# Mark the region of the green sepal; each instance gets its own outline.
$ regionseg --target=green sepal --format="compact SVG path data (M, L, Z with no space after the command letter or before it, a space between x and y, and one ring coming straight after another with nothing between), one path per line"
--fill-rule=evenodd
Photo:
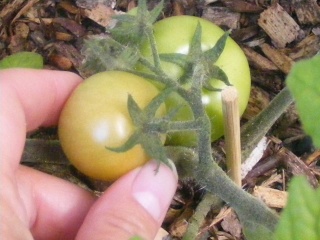
M227 31L220 37L215 45L210 49L206 51L205 52L204 54L207 59L211 62L215 63L219 58L223 52L226 44L226 42L230 33L231 32Z
M201 58L203 54L201 44L202 33L202 29L200 23L198 23L196 27L195 31L190 43L189 54L188 53L189 58L193 59L197 59Z
M135 146L139 144L140 143L140 139L139 132L134 132L124 144L118 147L111 147L105 146L105 148L111 151L118 152L125 152L131 149Z
M130 94L128 97L128 102L127 100L128 110L131 118L134 124L137 128L142 128L146 127L150 123L151 123L155 116L156 112L159 108L164 102L171 93L173 90L174 92L173 88L169 88L165 89L159 94L146 106L144 110L141 109Z
M139 128L143 123L144 122L147 120L144 113L140 108L136 102L130 94L128 97L128 99L127 104L129 113L132 120L135 126Z
M159 56L162 61L174 63L175 64L182 68L184 68L186 63L186 57L188 57L184 54L178 53L167 53L165 54L159 54Z
M209 91L222 91L222 89L218 88L211 87L213 86L208 82L204 82L203 84L203 88Z
M210 79L215 78L213 79L217 79L223 82L228 86L231 86L231 84L228 79L228 76L226 74L219 66L215 65L211 65L209 70L208 77L206 80L210 85Z
M165 148L164 148L161 135L166 131L164 126L167 126L159 119L155 119L156 112L166 99L174 90L174 87L165 89L158 95L142 110L137 103L131 95L128 96L127 104L128 108L129 114L134 124L136 130L127 141L123 145L119 147L113 148L106 146L107 149L117 152L121 152L129 150L136 145L140 144L145 151L150 157L163 163L168 164Z

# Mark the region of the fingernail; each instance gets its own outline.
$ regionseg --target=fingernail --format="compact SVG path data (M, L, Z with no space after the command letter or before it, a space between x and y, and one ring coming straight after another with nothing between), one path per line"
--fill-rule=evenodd
M134 197L141 206L158 222L162 222L176 189L178 179L176 169L174 165L170 160L172 166L171 170L170 168L164 164L160 164L158 169L158 162L154 161L151 161L144 166L143 166L137 175L133 183L132 188L132 193Z

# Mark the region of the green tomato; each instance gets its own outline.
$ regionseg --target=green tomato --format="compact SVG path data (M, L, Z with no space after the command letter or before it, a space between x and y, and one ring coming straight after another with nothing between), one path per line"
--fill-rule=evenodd
M159 53L175 53L188 54L190 43L195 31L197 24L200 23L202 30L202 50L205 51L213 47L221 36L225 33L223 30L211 22L201 18L190 16L175 16L160 21L154 24L154 34L157 47ZM249 66L246 57L241 49L230 36L227 40L225 48L218 61L214 64L220 67L227 75L230 83L237 88L239 99L239 109L241 115L243 113L247 105L250 93L251 80ZM223 127L223 120L221 98L221 92L203 90L202 102L211 121L211 140L213 141L222 136L224 132ZM178 132L167 135L167 145L173 145L195 146L197 142L197 133L191 132ZM193 116L190 108L182 98L178 95L174 95L168 100L167 107L168 112L172 109L178 106L183 105L176 116L175 120L192 120ZM177 79L182 76L183 72L182 68L172 63L162 61L161 65L165 73L174 79ZM142 44L141 50L143 55L148 58L152 56L149 41ZM213 87L222 89L227 86L221 81L212 78L211 82Z
M119 153L106 149L106 147L119 147L125 143L134 131L135 129L127 108L127 101L129 93L138 104L140 108L146 107L149 103L159 92L157 88L148 81L138 76L129 73L117 71L110 71L96 74L90 77L78 86L67 101L60 115L58 133L63 150L70 161L79 171L95 179L113 181L129 171L143 164L150 159L141 146L137 145L126 152ZM165 107L163 104L158 110L156 116L163 116L165 113Z

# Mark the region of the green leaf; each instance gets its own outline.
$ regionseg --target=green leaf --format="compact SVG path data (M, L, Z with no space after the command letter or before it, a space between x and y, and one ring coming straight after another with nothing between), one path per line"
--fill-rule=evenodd
M33 52L19 52L7 57L6 57L0 61L0 69L19 68L23 68L42 69L43 67L43 59L41 55Z
M133 236L135 237L132 237L128 240L144 240L144 239L138 236Z
M320 54L308 60L304 60L296 63L289 74L287 78L287 85L293 96L296 101L296 106L302 122L303 127L306 133L311 136L316 147L320 147L320 125L318 121L320 118Z
M320 238L320 189L314 190L303 176L294 177L291 182L289 188L289 196L288 200L287 205L282 214L278 225L275 234L276 240L298 240L302 239L313 240L319 240Z

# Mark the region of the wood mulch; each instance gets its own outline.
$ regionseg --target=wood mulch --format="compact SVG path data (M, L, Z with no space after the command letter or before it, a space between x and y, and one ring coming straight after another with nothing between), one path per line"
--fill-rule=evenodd
M300 60L312 57L320 50L320 13L319 0L277 0L273 1L261 0L166 0L162 17L187 14L204 17L225 29L232 29L231 37L241 46L250 63L253 84L248 108L242 118L243 123L252 118L268 105L271 100L285 85L285 78L294 63ZM45 68L72 71L86 77L80 67L84 59L81 51L84 40L94 35L106 35L106 28L114 25L113 15L125 12L136 6L135 0L102 0L98 1L82 0L64 0L60 1L48 0L2 0L0 4L0 59L19 51L32 51L41 54L45 61ZM265 201L267 205L279 211L285 206L287 195L287 183L293 175L305 174L312 186L317 187L320 176L320 151L313 147L311 139L303 132L295 109L292 105L275 124L265 139L265 148L259 161L243 180L244 187L255 196ZM189 219L204 193L203 189L195 184L193 180L184 180L179 182L179 187L166 217L164 227L170 234L166 239L180 239L187 227ZM227 206L217 210L213 209L208 215L204 227L210 234L212 239L243 239L239 223L234 213ZM98 190L102 188L98 183L86 179L69 166L54 162L35 162L31 160L28 164L41 170L69 180L89 189ZM42 130L31 134L32 137L49 138L56 135L54 129ZM223 154L223 140L216 142L214 147ZM150 0L150 7L156 4L157 0Z

